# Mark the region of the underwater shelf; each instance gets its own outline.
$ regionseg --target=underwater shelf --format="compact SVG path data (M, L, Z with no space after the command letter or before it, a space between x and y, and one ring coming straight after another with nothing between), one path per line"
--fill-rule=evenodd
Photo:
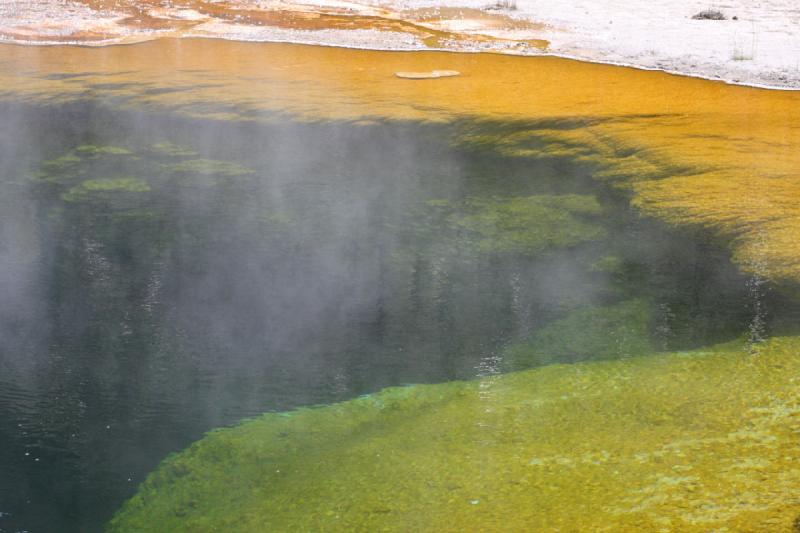
M149 477L109 524L110 532L158 531L555 531L789 531L800 512L800 449L796 446L800 423L798 337L783 337L753 345L738 341L701 350L606 361L550 366L470 381L388 388L379 393L332 405L264 415L232 428L215 430L182 452L171 456Z

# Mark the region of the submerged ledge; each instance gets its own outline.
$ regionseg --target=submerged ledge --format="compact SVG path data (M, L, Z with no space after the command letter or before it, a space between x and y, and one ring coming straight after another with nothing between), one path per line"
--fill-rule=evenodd
M394 388L339 404L264 415L233 428L215 430L183 452L169 457L145 482L111 522L110 532L162 530L176 531L376 531L555 530L561 528L590 531L789 531L800 513L800 470L796 436L800 429L798 390L800 338L787 336L756 345L734 343L703 350L601 362L553 366L470 381Z
M204 0L176 0L167 4L138 0L128 0L112 4L98 0L41 0L24 5L14 3L0 6L0 42L33 45L74 44L96 46L133 43L164 38L215 38L239 41L295 43L374 50L492 52L520 55L543 55L659 71L760 88L800 90L800 49L797 45L797 27L800 17L789 0L768 0L754 6L744 0L729 2L721 20L697 20L692 17L706 5L689 5L674 0L605 2L601 10L590 4L572 3L568 4L531 0L488 2L484 0L450 0L435 3L425 0L359 1L341 2L334 0L251 2L232 0L223 3Z

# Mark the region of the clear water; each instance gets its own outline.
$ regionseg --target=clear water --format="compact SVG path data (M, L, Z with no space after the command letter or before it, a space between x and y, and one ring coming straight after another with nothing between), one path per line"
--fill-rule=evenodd
M210 430L260 413L348 399L392 385L449 381L544 364L626 356L707 345L746 335L759 336L782 327L772 316L792 317L792 306L733 267L725 249L699 233L677 233L630 211L625 196L592 180L593 167L547 155L546 145L536 157L506 157L489 145L467 141L486 131L570 127L581 124L414 123L274 122L266 124L198 120L167 114L115 110L94 100L57 106L34 106L12 101L0 111L0 309L0 531L98 531L149 472L169 453L180 450Z

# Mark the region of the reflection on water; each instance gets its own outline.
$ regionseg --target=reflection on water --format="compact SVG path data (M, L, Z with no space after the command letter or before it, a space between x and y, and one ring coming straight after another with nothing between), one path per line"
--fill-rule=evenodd
M392 385L448 381L561 362L617 358L707 345L744 336L756 322L761 335L788 322L789 304L762 287L754 300L752 279L738 273L725 251L700 234L671 232L629 210L626 199L595 181L596 166L528 147L530 157L509 156L476 138L503 130L559 129L560 122L505 124L458 121L442 125L395 121L358 125L346 122L290 123L212 122L166 114L113 111L99 103L80 102L47 107L12 104L2 108L1 144L0 313L0 493L0 531L92 531L98 529L166 454L183 448L206 431L263 412L348 399Z

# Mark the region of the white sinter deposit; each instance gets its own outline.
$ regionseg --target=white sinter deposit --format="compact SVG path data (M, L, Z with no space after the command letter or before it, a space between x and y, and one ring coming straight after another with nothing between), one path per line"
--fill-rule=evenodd
M710 4L705 0L417 0L230 0L223 2L212 0L120 0L112 3L95 0L0 0L0 41L29 44L60 44L71 43L101 45L139 41L162 37L200 37L258 41L281 41L374 49L488 51L535 55L544 53L590 61L622 64L750 85L778 88L800 88L800 4L795 0L735 0ZM709 9L723 13L725 20L695 20L692 16Z

